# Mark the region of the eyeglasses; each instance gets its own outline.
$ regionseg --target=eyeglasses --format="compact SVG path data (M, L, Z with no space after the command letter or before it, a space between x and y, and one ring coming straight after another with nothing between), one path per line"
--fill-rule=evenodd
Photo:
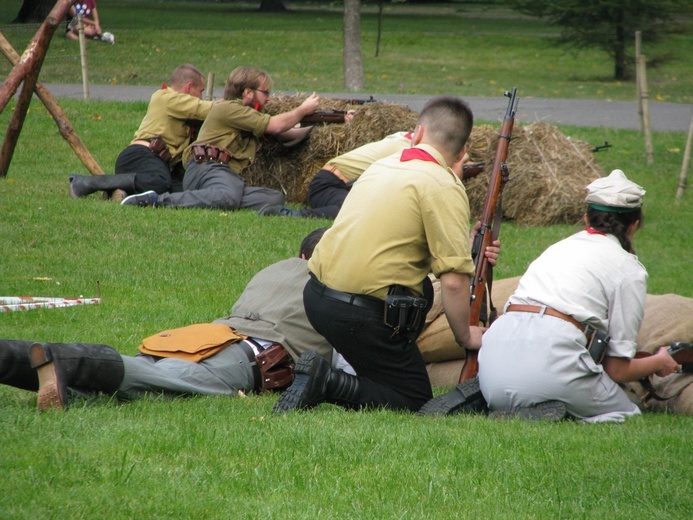
M261 92L262 93L268 97L270 97L270 91L268 90L256 89L252 89L252 90Z

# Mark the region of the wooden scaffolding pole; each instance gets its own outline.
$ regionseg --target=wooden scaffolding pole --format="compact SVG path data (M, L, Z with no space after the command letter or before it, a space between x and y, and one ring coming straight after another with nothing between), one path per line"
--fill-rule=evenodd
M64 111L54 98L48 89L44 87L41 83L36 83L34 90L38 97L44 105L54 120L62 136L68 143L81 161L92 175L102 175L104 172L86 147L81 141ZM21 59L12 46L0 32L0 50L10 62L14 66Z
M644 133L646 156L648 164L653 164L654 159L649 108L649 95L646 76L646 57L640 53L641 41L641 32L636 30L636 79L639 107L639 111L641 114L641 127Z
M677 200L681 198L687 186L687 173L688 171L691 153L691 149L693 145L693 110L692 112L692 116L685 148L683 162L676 195Z

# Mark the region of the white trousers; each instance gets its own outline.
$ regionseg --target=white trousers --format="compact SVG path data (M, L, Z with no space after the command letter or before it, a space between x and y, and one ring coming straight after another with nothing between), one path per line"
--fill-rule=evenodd
M628 417L640 414L638 407L630 401L625 392L591 358L585 347L585 336L574 325L553 316L521 312L510 312L499 317L484 335L479 356L479 380L482 393L491 409L510 409L530 406L550 400L557 400L565 403L568 414L588 422L622 422Z

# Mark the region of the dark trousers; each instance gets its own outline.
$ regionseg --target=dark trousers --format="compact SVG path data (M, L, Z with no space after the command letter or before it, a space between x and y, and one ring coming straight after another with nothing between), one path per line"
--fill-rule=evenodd
M342 206L345 199L351 189L352 183L345 183L330 171L322 169L315 176L311 181L308 188L307 193L308 203L312 209L301 209L302 216L334 219L337 215Z
M430 382L422 356L415 342L418 331L405 336L393 335L393 330L383 323L383 310L364 308L334 299L321 293L319 282L311 278L304 288L304 308L311 324L351 365L358 375L362 389L359 404L366 407L379 407L416 412L433 397ZM371 297L374 302L383 302ZM359 297L368 299L367 295Z
M280 205L284 203L284 196L281 192L268 188L247 186L241 177L227 165L213 161L200 163L190 160L187 165L183 183L183 192L166 194L159 198L159 204L164 207L177 208L213 208L225 210L249 209L258 210L267 205Z
M167 164L163 160L153 153L147 147L140 145L128 145L119 155L116 161L114 170L116 174L135 174L135 193L140 193L151 190L161 194L172 191L172 177Z

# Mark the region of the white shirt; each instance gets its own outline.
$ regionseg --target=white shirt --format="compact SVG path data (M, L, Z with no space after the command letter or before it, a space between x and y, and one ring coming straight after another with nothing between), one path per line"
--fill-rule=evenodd
M542 255L531 264L521 279L517 289L507 302L517 304L544 305L571 316L577 320L609 334L611 338L607 352L609 356L633 358L636 350L635 340L643 318L648 274L635 255L629 253L622 248L617 238L611 235L593 234L582 231L549 247Z

